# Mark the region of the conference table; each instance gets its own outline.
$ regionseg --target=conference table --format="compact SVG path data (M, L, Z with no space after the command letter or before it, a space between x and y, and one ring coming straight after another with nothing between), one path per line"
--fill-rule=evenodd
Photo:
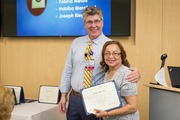
M57 104L53 104L39 103L36 101L35 102L27 103L23 103L19 105L15 105L15 106L12 112L11 120L66 120L65 115L60 113L58 107L58 105Z

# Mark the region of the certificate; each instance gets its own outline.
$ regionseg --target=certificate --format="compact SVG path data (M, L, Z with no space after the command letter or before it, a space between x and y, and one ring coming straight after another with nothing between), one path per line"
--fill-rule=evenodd
M94 109L99 109L107 111L113 109L120 107L121 107L121 103L120 101L119 94L114 81L110 81L110 82L105 83L88 88L81 90L81 93L84 106L87 115L90 114L95 113Z
M15 99L15 103L14 101L15 105L22 103L25 103L24 91L22 86L17 86L9 85L5 85L5 87L11 88L13 93L15 96L14 95Z
M60 98L60 92L59 87L55 86L45 86L41 85L40 88L39 97L38 102L42 103L46 103L57 104L59 102Z

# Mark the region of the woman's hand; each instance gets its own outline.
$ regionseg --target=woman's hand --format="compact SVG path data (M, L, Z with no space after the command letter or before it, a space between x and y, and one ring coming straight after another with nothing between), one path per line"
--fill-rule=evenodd
M97 118L102 117L108 117L108 112L103 110L95 109L94 108L96 117L99 117Z

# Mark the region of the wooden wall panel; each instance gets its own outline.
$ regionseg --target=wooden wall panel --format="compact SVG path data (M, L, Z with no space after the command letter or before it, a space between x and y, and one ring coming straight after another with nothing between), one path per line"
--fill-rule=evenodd
M179 35L180 29L180 1L178 0L164 0L163 3L163 23L162 21L163 27L163 33L162 50L163 52L168 54L168 57L166 61L166 65L179 66L180 66L180 55L179 57L180 51L180 33ZM166 78L169 84L170 84L169 76L166 69Z
M140 115L142 120L148 120L149 118L149 114L148 116L149 110L149 89L143 86L143 83L154 82L155 82L154 77L157 71L159 70L161 62L160 58L162 45L161 46L162 34L162 0L136 0L136 43L137 55L138 55L137 59L138 63L137 64L142 73L142 78L139 83L139 94L138 92L139 100L138 98L139 103L139 107Z
M67 39L68 40L62 40L58 38L53 38L53 40L48 38L35 38L34 39L30 38L6 38L2 41L4 41L1 45L1 80L2 84L5 84L20 85L24 86L27 99L28 98L32 98L37 99L38 95L39 86L43 84L44 85L59 85L61 75L66 57L69 50L70 45L72 41Z

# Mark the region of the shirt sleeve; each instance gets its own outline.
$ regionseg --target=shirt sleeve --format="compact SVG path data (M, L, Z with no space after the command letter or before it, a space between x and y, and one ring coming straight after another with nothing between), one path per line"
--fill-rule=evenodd
M127 80L126 80L123 85L121 89L121 96L132 96L137 95L138 91L137 93L137 83L128 82Z
M70 91L71 87L71 83L72 71L72 65L73 67L72 63L73 65L72 58L72 46L74 45L72 45L69 52L67 57L66 60L64 68L61 79L60 86L60 91L63 93L68 93Z

